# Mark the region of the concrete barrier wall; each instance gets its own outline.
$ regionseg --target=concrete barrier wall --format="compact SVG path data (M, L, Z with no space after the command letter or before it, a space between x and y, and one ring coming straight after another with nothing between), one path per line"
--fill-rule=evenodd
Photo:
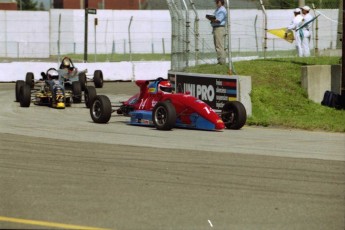
M317 103L321 103L325 91L332 91L339 94L341 93L341 85L342 65L315 65L313 66L303 66L301 69L301 79L302 87L307 90L308 98L313 101Z
M95 70L103 70L104 80L109 81L124 80L122 81L141 80L148 80L155 79L159 77L167 78L167 73L170 68L170 61L153 61L151 62L113 62L91 63L74 63L75 66L80 70L88 69L88 74L94 75L93 74ZM41 62L12 62L10 63L0 63L1 74L0 77L0 82L11 82L19 80L25 80L26 72L33 72L36 80L37 79L41 78L40 72L46 72L50 68L59 68L59 63Z

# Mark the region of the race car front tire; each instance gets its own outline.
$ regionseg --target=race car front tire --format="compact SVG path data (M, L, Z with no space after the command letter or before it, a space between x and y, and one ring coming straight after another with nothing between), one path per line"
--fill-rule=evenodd
M25 82L22 80L17 80L15 86L15 94L16 102L19 102L20 100L20 88L25 85Z
M103 74L101 70L95 70L94 72L94 76L93 78L94 84L96 88L102 88L103 86Z
M31 89L29 85L25 84L21 87L20 88L20 93L19 91L20 105L22 107L29 107L31 102Z
M222 109L221 116L221 118L228 129L232 129L236 130L240 129L245 125L247 117L245 108L241 102L237 101L232 101L225 103Z
M85 104L87 108L91 108L90 107L92 104L97 95L95 87L91 86L86 86L86 88L84 94L84 98Z
M155 127L159 130L171 130L174 126L176 122L176 112L175 108L171 103L167 101L162 101L164 102L158 102L153 109L152 115L152 119Z
M97 95L99 96L96 96L90 107L90 113L92 120L96 123L107 123L110 119L112 111L112 108L110 100L107 96L101 95Z
M30 86L31 89L33 89L35 84L34 78L34 74L31 72L27 72L26 74L25 83Z

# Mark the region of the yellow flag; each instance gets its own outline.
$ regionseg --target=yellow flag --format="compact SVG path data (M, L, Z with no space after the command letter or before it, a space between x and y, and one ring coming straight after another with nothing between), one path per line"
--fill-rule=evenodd
M288 29L286 28L281 28L277 29L274 29L268 30L268 32L274 35L287 41L291 43L294 41L294 35L292 31L288 32L287 37L285 37L285 31Z

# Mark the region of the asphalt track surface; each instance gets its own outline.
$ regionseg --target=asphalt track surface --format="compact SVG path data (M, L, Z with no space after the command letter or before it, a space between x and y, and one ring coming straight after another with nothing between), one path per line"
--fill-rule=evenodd
M246 126L237 131L229 130L214 132L180 129L165 132L146 127L131 126L126 124L127 118L115 115L108 124L96 124L92 122L88 111L83 104L78 104L64 110L32 105L28 108L20 108L18 103L14 102L14 83L1 83L0 91L0 229L86 229L90 228L109 229L299 229L345 229L345 135L341 133L330 133L268 128L255 128ZM135 84L130 82L106 82L104 89L97 89L97 93L107 95L115 102L124 99L138 91Z

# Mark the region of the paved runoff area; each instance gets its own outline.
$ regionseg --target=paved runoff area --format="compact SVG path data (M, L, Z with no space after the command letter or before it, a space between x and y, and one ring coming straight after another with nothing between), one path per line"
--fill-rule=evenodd
M2 107L0 111L0 228L63 229L310 229L345 229L345 133L315 132L298 130L244 126L241 130L227 130L215 132L181 129L169 131L159 131L151 127L131 126L127 124L128 118L114 115L108 124L94 124L84 104L75 104L61 111L43 106L32 105L28 108L21 108L15 100L14 83L0 83L0 98ZM133 82L105 82L104 88L97 89L97 93L109 96L113 104L126 99L139 90Z

